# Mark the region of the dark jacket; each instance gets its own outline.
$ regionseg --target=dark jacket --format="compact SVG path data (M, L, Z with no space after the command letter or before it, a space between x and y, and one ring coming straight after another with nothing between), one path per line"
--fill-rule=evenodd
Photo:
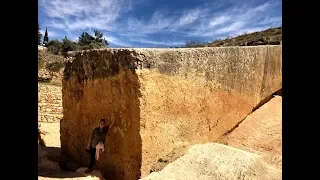
M102 130L101 131L99 127L98 127L94 129L92 133L90 139L91 137L91 148L95 148L98 143L100 142L105 143L105 141L107 134L109 130L109 126L107 126Z

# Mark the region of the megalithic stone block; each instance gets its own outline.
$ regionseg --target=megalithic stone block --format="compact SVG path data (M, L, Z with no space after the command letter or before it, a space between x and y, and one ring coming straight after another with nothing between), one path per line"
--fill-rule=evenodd
M62 152L71 156L83 165L88 165L89 157L85 150L90 134L98 124L100 118L106 119L108 123L114 122L114 126L106 140L106 152L100 156L97 166L107 179L116 179L135 180L148 174L153 163L176 147L185 144L213 142L226 133L244 119L259 103L272 94L282 88L282 45L274 46L236 47L209 48L154 49L112 49L92 50L69 53L72 57L65 67L62 92L63 96L63 112L64 116L61 122L61 144Z

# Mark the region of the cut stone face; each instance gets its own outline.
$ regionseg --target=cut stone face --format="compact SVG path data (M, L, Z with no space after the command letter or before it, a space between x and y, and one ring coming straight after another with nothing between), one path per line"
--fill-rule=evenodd
M106 119L107 123L115 122L113 127L105 142L106 150L100 157L97 165L106 178L134 180L148 175L153 163L176 147L185 144L213 142L236 126L240 122L262 101L277 91L282 88L282 46L256 46L252 47L195 48L167 49L108 49L83 51L70 53L73 57L65 66L62 91L63 97L63 120L61 120L61 151L80 161L81 165L87 165L89 161L89 155L85 150L88 140L93 128L97 127L101 118Z

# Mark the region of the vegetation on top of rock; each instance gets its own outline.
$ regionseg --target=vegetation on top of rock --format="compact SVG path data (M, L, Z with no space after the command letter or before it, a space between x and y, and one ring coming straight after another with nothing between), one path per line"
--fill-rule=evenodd
M46 69L52 72L60 72L58 71L64 67L64 63L62 62L51 62L53 63L49 63L46 65Z
M201 43L198 41L187 41L185 45L185 47L214 47L235 46L246 46L267 45L278 45L282 44L282 27L278 27L276 28L272 28L262 31L246 34L231 38L227 38L223 40L219 40L219 39L209 43Z
M78 44L79 46L79 50L96 49L107 47L109 45L107 41L103 38L102 39L103 35L100 31L97 30L94 30L94 37L89 34L90 33L84 32L83 32L79 38Z
M65 52L77 50L77 43L71 40L69 40L65 35L65 37L62 41L62 50L65 54Z
M38 51L38 64L41 63L48 63L57 62L57 61L59 62L64 61L64 57L60 55L55 55L49 52L45 51Z
M62 52L62 43L58 40L50 40L46 45L47 48L48 46L48 50L54 54L56 55L60 52Z
M56 55L60 53L65 53L69 51L87 50L92 49L97 49L104 48L108 47L108 42L103 37L102 39L103 35L100 31L96 30L94 31L95 35L93 36L86 32L83 32L79 38L78 42L75 42L69 39L65 36L65 37L62 41L62 42L58 40L51 40L47 43L45 44L49 51Z
M200 41L192 40L188 40L190 41L186 41L185 45L187 48L198 47L202 47L203 45Z
M87 32L83 32L78 39L78 42L68 39L66 35L65 38L60 41L56 39L52 40L49 40L49 38L48 29L46 28L45 34L43 40L43 45L48 48L48 51L55 55L64 54L69 51L73 51L84 50L94 49L107 48L109 44L108 41L103 38L103 33L102 33L98 30L94 30L94 36L91 35ZM42 44L41 43L41 39L42 35L40 32L40 26L38 23L38 45Z
M64 68L64 57L60 55L55 55L50 52L46 51L38 51L38 71L43 70L47 70L50 74L55 73L59 73L62 68Z

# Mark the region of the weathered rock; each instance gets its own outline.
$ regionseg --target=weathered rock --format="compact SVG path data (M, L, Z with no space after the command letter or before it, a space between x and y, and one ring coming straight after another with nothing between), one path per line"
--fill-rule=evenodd
M106 153L102 155L97 165L106 178L117 179L135 179L148 174L152 165L160 158L182 143L198 143L215 141L230 130L240 122L263 100L282 88L282 46L257 46L255 47L198 48L189 49L110 49L76 52L72 61L66 64L63 82L63 110L64 118L61 122L61 147L63 152L71 155L85 164L88 160L84 150L92 129L97 126L99 118L104 118L115 123L110 136L107 137Z
M38 163L42 162L41 161L41 159L46 158L48 154L45 150L45 148L38 144Z
M46 149L46 147L44 147L38 144L38 173L41 174L45 173L45 172L53 174L59 172L61 172L61 170L57 162L52 161L48 159L49 155Z
M75 162L73 158L70 156L65 154L61 154L60 160L59 163L61 169L65 171L75 171L81 167L81 165L79 163Z
M61 171L61 170L58 163L53 161L51 161L45 158L42 158L40 161L40 163L38 163L38 169L41 170L46 169L50 169L52 171L59 171L57 172Z
M38 51L47 51L48 48L43 46L38 45Z
M46 69L45 68L38 70L38 82L44 82L48 83L49 82L57 84L60 84L60 86L62 82L63 72L64 68L63 68L58 72L50 72Z
M46 83L51 81L52 79L52 77L38 77L38 82L46 82Z
M39 117L38 121L43 122L60 122L63 116L62 111L62 101L57 99L61 99L62 97L61 87L60 86L56 86L45 84L38 84L38 112L40 116Z
M40 69L38 72L38 81L41 82L50 82L52 79L52 77L49 72L45 69Z

